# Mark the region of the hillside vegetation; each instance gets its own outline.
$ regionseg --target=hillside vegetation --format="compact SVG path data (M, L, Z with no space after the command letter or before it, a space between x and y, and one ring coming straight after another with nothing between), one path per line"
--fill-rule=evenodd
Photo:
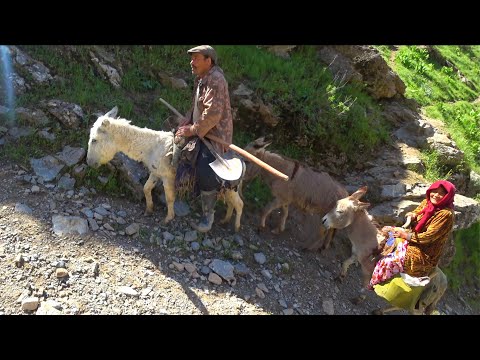
M480 105L478 101L480 94L480 46L401 46L397 47L389 46L377 46L381 53L392 69L397 72L407 86L405 96L416 100L422 107L422 111L429 117L443 121L452 137L459 147L465 154L465 167L472 169L478 173L480 169ZM480 285L480 222L469 228L455 233L455 240L457 252L454 260L447 270L450 285L454 290L463 285ZM429 168L427 172L432 180L447 177L448 169L443 169L434 162L425 161ZM426 158L435 156L435 154L425 154ZM480 199L480 194L476 194L476 199Z
M240 146L267 132L272 132L276 138L272 148L283 154L313 165L319 163L324 154L343 154L352 165L380 152L390 140L391 125L383 117L379 103L370 96L361 85L345 82L332 75L327 65L319 61L316 46L297 46L289 58L278 57L260 46L242 46L214 45L228 81L231 92L242 84L253 90L256 97L271 106L273 114L281 120L273 130L260 127L254 131L245 128L240 121L235 124L234 143ZM101 77L91 63L91 46L46 46L30 45L19 47L33 58L45 64L56 77L56 81L44 86L37 86L16 99L16 106L35 107L43 99L58 99L80 105L86 115L80 131L67 131L59 126L52 129L57 141L51 142L34 135L20 138L16 144L6 144L0 154L29 166L29 158L43 156L60 150L65 145L87 147L88 130L99 114L118 106L120 116L133 121L134 125L159 130L169 130L171 113L157 98L163 98L184 114L190 107L193 82L186 50L194 45L148 46L104 46L103 48L114 56L116 65L122 72L121 87L113 87ZM406 85L405 97L417 101L426 116L442 121L466 157L461 170L437 166L435 153L425 152L426 178L432 181L441 178L446 178L453 172L480 171L480 104L476 101L480 94L480 46L376 46L392 70L396 72ZM466 281L454 274L466 274L459 270L467 268L473 278L480 279L479 224L457 234L457 255L447 275L455 288ZM88 169L86 183L112 193L123 192L119 181L105 166L98 170ZM259 205L268 200L268 192L261 183L255 181L246 194L247 199L260 199ZM175 88L162 83L161 74L183 79L187 82L187 88ZM101 185L97 180L99 173L108 177L109 181ZM28 80L31 74L21 73Z
M360 87L338 82L318 60L313 46L300 46L289 59L280 58L262 48L254 46L216 46L221 66L224 70L231 92L241 83L254 90L256 95L273 108L273 113L281 119L280 125L275 128L276 144L289 143L288 155L297 158L301 152L312 157L326 149L340 151L358 159L358 148L368 152L386 140L388 125L381 117L377 104ZM193 80L186 51L191 45L178 46L117 46L107 47L121 64L123 71L121 88L114 89L98 75L89 63L90 47L76 46L75 57L65 47L45 46L27 46L21 47L36 59L41 61L64 81L51 86L35 89L18 99L18 105L34 104L42 98L57 98L79 104L88 115L119 105L119 115L135 121L137 125L159 130L170 114L169 110L157 100L160 96L184 113L190 108ZM163 86L159 79L159 72L187 80L189 87L184 90ZM242 131L242 124L237 124L234 141L243 146L257 135ZM302 142L304 148L300 151L294 145L294 137L309 139ZM86 134L79 134L78 143L86 144Z

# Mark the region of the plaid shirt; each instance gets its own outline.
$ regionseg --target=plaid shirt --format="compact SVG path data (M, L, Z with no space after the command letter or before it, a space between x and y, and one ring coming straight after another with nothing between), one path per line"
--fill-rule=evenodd
M191 114L193 114L193 110L195 106L195 99L198 86L199 88L199 95L197 103L199 111L199 119L192 119L194 124L193 129L196 135L203 137L208 133L219 137L229 143L232 143L233 129L233 123L228 85L221 67L214 65L203 78L196 77L194 84L193 104ZM214 148L221 154L227 150L224 146L213 141L211 141Z

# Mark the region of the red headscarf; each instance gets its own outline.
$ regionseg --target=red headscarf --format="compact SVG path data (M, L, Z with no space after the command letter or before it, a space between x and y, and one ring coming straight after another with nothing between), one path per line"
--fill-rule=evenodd
M446 208L454 209L454 197L456 189L454 185L448 181L444 180L440 180L435 182L427 189L426 193L427 205L419 214L425 214L422 218L418 223L415 228L416 232L420 231L431 216L438 210ZM441 185L447 192L447 193L438 204L435 205L431 203L430 199L430 195L431 191L440 187Z

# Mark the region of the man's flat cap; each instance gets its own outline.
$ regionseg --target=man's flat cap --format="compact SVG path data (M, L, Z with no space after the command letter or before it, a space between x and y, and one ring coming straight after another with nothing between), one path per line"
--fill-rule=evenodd
M212 47L208 45L201 45L196 47L195 47L188 50L187 53L188 54L196 53L200 53L211 58L216 65L217 61L217 56L216 52L213 47Z

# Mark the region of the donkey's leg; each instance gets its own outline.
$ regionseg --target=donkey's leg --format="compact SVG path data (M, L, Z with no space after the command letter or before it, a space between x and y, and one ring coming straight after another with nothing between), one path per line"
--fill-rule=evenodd
M322 247L323 250L327 250L330 246L330 244L333 238L336 231L336 229L334 228L329 228L326 233L324 243ZM324 226L320 226L320 237L323 237L323 235L325 231L323 227Z
M240 196L239 192L234 192L234 196L235 200L234 205L236 214L234 231L237 232L240 230L241 222L241 218L243 211L244 203Z
M289 210L289 205L288 203L282 205L282 216L280 220L279 225L276 229L272 230L272 233L277 234L284 231L285 230L285 226L286 220L288 216Z
M229 189L225 191L225 202L227 206L227 210L225 216L220 222L222 224L229 222L233 213L234 205L234 201L235 201L232 195L233 190Z
M152 191L155 186L159 178L152 174L151 173L147 181L144 186L144 194L146 202L146 207L144 215L147 216L152 215L153 211Z
M402 310L401 308L393 306L387 308L383 308L377 309L372 311L372 315L383 315L386 313L394 311Z
M342 281L345 277L347 273L349 267L355 262L356 262L356 254L353 253L349 258L342 263L342 269L340 274L340 278Z
M418 303L418 308L422 314L431 315L436 308L438 302L442 297L447 289L448 283L447 279L445 275L440 268L435 268L435 270L429 274L430 278L430 282L425 288L419 298Z
M227 190L225 195L225 199L227 204L227 211L225 216L221 223L225 223L229 222L233 213L233 209L235 209L236 213L234 232L238 232L240 228L240 222L244 204L238 192L233 190Z
M283 205L283 201L278 198L276 198L268 204L265 208L262 215L260 222L260 226L261 228L265 228L265 225L266 219L271 212L276 209L282 206Z
M175 196L175 177L173 176L165 176L162 178L166 201L167 205L167 215L163 221L164 224L166 224L172 220L175 216L174 208Z

